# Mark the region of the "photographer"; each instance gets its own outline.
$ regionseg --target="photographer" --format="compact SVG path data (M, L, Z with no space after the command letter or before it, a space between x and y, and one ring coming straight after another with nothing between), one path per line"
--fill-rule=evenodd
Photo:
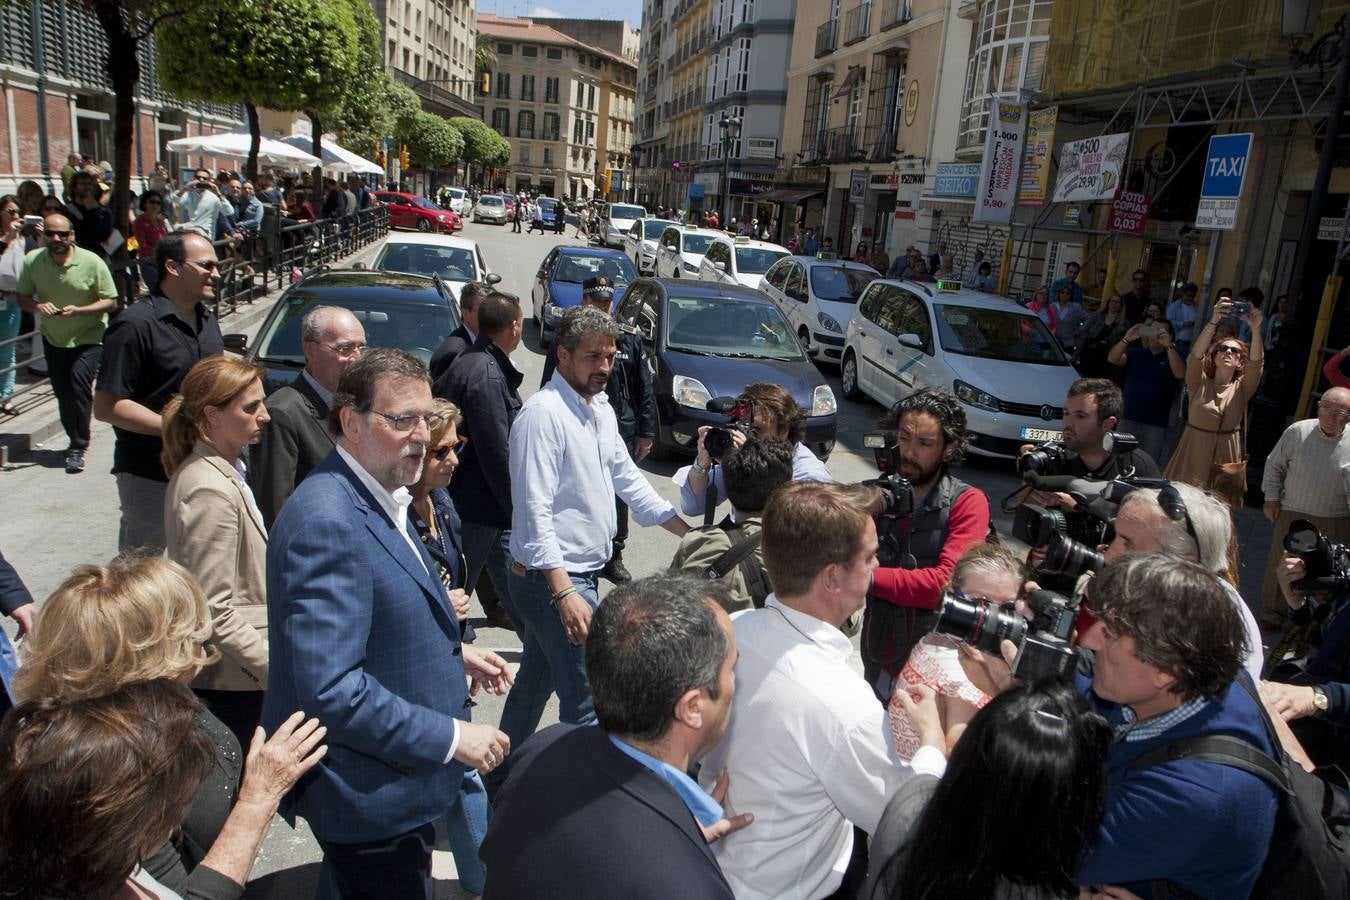
M989 501L983 492L956 479L948 469L962 460L966 445L966 415L957 398L941 389L922 389L895 403L881 425L894 435L898 474L912 484L912 512L901 517L878 517L878 534L882 548L867 599L863 621L862 648L865 678L883 704L889 701L896 677L915 643L933 628L937 615L932 612L960 557L967 549L986 538L990 523Z
M832 478L825 466L804 443L806 413L785 389L774 383L754 383L746 386L738 399L742 403L748 403L752 411L751 421L735 423L742 427L729 428L733 449L745 443L747 430L762 439L771 438L788 442L793 447L793 481L833 482ZM693 516L705 513L705 496L710 483L716 490L717 504L727 497L722 466L709 453L704 443L713 426L701 426L698 431L697 457L692 465L681 467L671 479L680 489L680 509L683 514Z

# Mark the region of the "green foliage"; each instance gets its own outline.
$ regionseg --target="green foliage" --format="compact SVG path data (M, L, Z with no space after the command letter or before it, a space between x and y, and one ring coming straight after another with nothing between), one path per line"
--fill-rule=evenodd
M492 167L500 167L508 165L510 161L511 149L509 141L494 130L492 134L492 147L487 158L483 161L484 165Z
M408 132L416 128L416 118L422 111L421 102L418 96L410 87L391 79L384 98L391 117L391 127L399 134Z
M493 37L478 31L475 38L474 59L476 73L495 70L498 64L498 60Z
M349 90L367 73L363 72L362 28L358 27L355 0L237 0L228 4L197 4L181 15L168 18L159 24L156 47L159 76L166 89L176 95L218 102L251 103L278 109L330 112L340 107ZM376 53L379 39L377 29L374 34Z
M420 111L413 117L412 127L403 137L408 147L410 160L416 164L432 168L448 165L459 159L464 149L464 140L459 131L443 118L432 113Z
M376 149L392 131L394 121L388 101L393 82L383 70L380 26L368 2L361 1L351 4L358 35L357 53L359 77L353 80L339 104L329 117L329 126L337 135L340 146L362 155L372 157Z
M500 143L506 143L504 138L480 120L468 117L456 117L449 120L451 125L457 128L463 136L464 142L463 159L472 164L485 165L492 165L492 161L500 152ZM507 153L509 159L509 144Z

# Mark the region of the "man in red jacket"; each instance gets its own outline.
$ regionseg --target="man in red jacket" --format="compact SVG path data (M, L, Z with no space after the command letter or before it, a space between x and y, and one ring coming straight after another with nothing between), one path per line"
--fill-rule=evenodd
M882 549L866 603L862 635L863 673L883 704L889 701L895 678L916 641L931 630L937 619L934 609L958 559L971 546L987 538L990 521L989 501L983 492L956 479L949 469L963 459L967 439L965 411L956 397L942 389L922 389L894 404L883 426L895 434L898 473L913 484L913 513L901 518L878 518Z

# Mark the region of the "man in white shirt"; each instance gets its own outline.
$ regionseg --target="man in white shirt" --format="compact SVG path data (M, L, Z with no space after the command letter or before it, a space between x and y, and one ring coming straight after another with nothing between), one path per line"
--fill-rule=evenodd
M940 776L945 770L945 741L931 694L918 704L921 746L908 767L897 759L885 711L860 673L849 664L853 646L836 625L863 607L879 545L874 522L867 510L876 499L876 489L803 482L779 489L764 511L762 554L775 590L762 608L734 616L738 658L730 728L717 747L705 758L700 777L706 789L725 771L734 787L725 804L727 815L753 811L755 826L726 836L714 848L724 873L739 900L805 900L829 896L842 887L860 888L866 868L865 842L853 830L874 831L889 797L916 771Z
M617 525L615 495L622 497L640 526L658 525L681 538L689 529L674 508L653 489L631 458L604 390L615 358L620 328L613 318L591 307L575 307L566 312L556 334L558 363L552 379L526 402L512 424L509 445L510 488L512 505L509 592L524 644L520 668L503 710L501 726L516 747L535 730L550 693L557 692L562 723L593 724L595 715L585 668L584 646L592 613L599 604L597 578L610 558Z

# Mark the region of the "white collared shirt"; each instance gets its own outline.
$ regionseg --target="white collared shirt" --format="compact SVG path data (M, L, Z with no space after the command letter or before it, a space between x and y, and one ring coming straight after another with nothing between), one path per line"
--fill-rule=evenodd
M714 845L714 852L738 900L810 900L836 891L852 854L852 824L872 834L889 799L902 782L918 772L942 776L947 762L939 750L922 746L908 767L897 759L886 712L860 674L849 663L853 645L836 627L783 604L771 593L763 608L733 615L739 656L735 669L736 688L728 731L703 763L699 779L708 790L724 770L730 773L730 788L725 806L728 817L751 811L755 817L753 826L726 836Z
M408 510L413 498L407 487L401 487L391 493L386 489L339 443L336 448L341 457L352 469L359 479L372 494L387 518L396 528L425 570L429 572L422 551L407 529Z
M637 524L650 527L677 515L675 508L655 491L634 462L618 432L616 417L603 390L586 402L556 370L549 383L526 401L511 428L509 458L513 512L510 551L513 559L530 569L545 570L559 568L575 573L594 572L604 567L611 555L613 538L617 529L615 494L625 500Z

